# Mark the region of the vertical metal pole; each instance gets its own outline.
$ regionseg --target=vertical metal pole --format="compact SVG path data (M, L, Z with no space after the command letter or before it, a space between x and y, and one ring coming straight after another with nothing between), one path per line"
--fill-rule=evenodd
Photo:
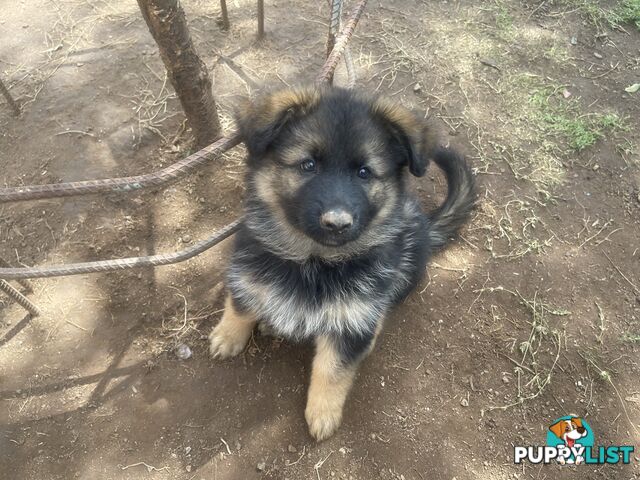
M221 15L222 23L222 28L225 30L229 29L230 25L227 7L226 0L220 0Z
M262 39L264 36L264 0L257 0L257 5L258 27L258 39Z
M12 109L16 117L20 115L20 108L13 98L12 97L9 91L4 84L0 78L0 91L3 95Z

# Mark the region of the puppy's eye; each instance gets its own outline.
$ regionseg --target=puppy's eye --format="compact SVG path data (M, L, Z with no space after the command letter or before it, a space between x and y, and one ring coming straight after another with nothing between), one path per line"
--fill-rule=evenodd
M300 169L304 172L311 173L316 171L316 164L315 160L311 159L304 159L299 165Z
M368 179L370 178L372 174L371 170L367 167L364 166L359 168L357 173L358 177L364 179Z

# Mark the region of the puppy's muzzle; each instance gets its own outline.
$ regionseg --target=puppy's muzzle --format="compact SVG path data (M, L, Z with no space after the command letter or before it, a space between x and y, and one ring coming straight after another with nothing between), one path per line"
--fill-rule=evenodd
M354 222L353 215L341 208L337 208L326 211L320 216L320 223L322 228L332 233L343 233L347 231L352 227Z

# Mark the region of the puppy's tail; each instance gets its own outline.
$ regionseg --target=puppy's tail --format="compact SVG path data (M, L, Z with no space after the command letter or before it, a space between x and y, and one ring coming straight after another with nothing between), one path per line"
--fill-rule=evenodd
M467 221L476 202L476 196L475 181L470 168L464 158L452 150L445 148L438 148L435 152L433 158L438 166L444 171L448 185L448 192L445 202L433 212L429 214L430 220L430 227L429 234L432 246L437 249L444 246L449 238L453 236L463 224Z

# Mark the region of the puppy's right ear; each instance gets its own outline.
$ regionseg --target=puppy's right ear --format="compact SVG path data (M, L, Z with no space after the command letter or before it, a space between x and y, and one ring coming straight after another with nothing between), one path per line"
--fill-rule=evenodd
M251 156L261 156L266 152L288 123L309 113L318 103L320 99L320 93L316 88L301 88L287 89L266 95L254 101L248 101L236 111L236 120L242 140L245 144Z
M412 112L393 101L380 96L373 102L371 108L373 114L381 120L393 138L404 152L404 163L413 175L419 177L423 176L426 172L427 167L438 145L437 136L433 127L419 118Z

